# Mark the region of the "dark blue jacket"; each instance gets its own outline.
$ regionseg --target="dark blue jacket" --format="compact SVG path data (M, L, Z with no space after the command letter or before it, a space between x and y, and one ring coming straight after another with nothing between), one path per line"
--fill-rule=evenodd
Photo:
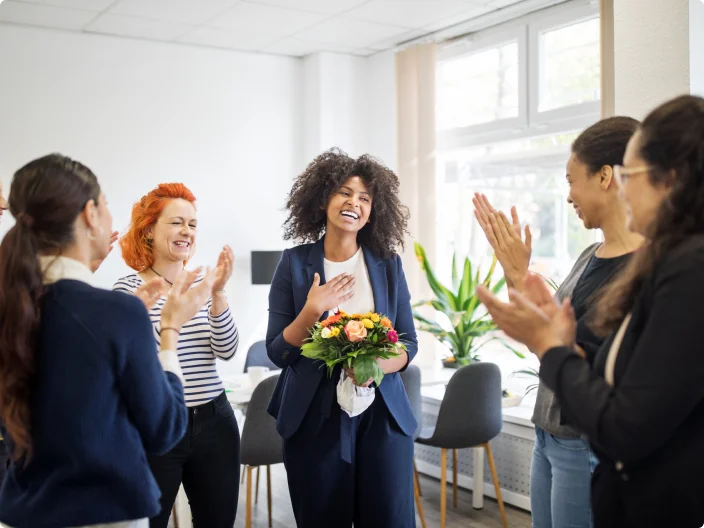
M268 356L275 364L283 369L268 409L269 413L277 419L277 429L283 438L290 438L298 429L327 370L321 367L321 362L302 357L300 348L288 344L283 337L283 331L303 309L316 272L321 276L321 284L325 284L323 239L314 244L308 244L285 250L274 276L269 296L269 319L266 342ZM383 260L363 246L363 252L374 296L375 312L386 315L392 322L408 349L409 364L417 352L417 340L410 302L410 295L399 255ZM395 373L385 376L377 390L402 431L410 436L415 432L417 425L399 374Z
M159 362L152 327L144 305L138 298L122 293L94 288L78 280L60 280L49 287L45 296L35 358L36 369L30 398L32 457L22 465L11 463L0 491L0 521L16 528L54 528L108 523L152 517L160 511L160 492L146 460L146 452L162 453L172 448L184 435L188 421L182 386L177 376L163 370ZM4 435L11 446L11 437Z

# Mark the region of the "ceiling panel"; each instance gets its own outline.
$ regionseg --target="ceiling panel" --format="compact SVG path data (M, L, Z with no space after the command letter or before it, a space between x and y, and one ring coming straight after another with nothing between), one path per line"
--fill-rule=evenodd
M335 43L346 46L361 48L366 48L381 40L393 37L408 32L405 28L343 18L335 18L301 32L295 36L308 40L322 42Z
M35 26L55 28L71 30L80 30L87 24L96 17L97 13L89 11L72 9L67 9L43 5L10 1L5 0L0 7L0 22L6 22L31 25Z
M271 53L298 56L302 56L321 51L350 54L364 54L373 53L373 50L361 50L353 47L349 47L332 44L325 44L293 38L285 38L262 48L261 51Z
M458 0L374 0L345 13L344 17L373 22L405 27L411 29L422 28L446 18L458 14L463 11L469 11L474 8L465 2Z
M136 38L141 38L165 41L171 41L191 30L192 26L170 22L118 15L106 13L86 27L86 31L114 35Z
M524 0L494 0L488 2L488 5L493 8L500 8L512 5L517 4L523 1Z
M368 0L249 0L254 3L284 7L306 11L333 15L342 13L367 2Z
M67 8L87 10L97 12L102 12L115 2L115 0L15 0L20 2Z
M277 7L248 3L241 3L225 13L208 22L207 26L238 32L246 32L259 31L270 37L283 37L291 35L302 29L312 26L328 18L327 15L306 12Z
M119 0L109 11L116 14L142 17L157 20L161 20L191 25L200 25L221 14L238 4L242 0Z
M278 39L263 34L255 28L245 31L235 31L204 27L198 27L177 40L180 42L222 48L237 50L258 50Z
M494 9L487 6L472 5L467 9L451 17L440 20L425 27L426 31L435 31L453 26L453 25L468 21L479 16L492 12Z

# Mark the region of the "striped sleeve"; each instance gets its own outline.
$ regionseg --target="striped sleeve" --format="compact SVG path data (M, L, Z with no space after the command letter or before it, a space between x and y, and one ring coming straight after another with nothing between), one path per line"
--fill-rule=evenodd
M226 361L233 358L237 350L239 343L239 335L237 327L234 321L230 307L228 306L225 311L216 316L211 313L210 307L211 301L209 301L208 317L210 326L210 339L212 352L219 358Z

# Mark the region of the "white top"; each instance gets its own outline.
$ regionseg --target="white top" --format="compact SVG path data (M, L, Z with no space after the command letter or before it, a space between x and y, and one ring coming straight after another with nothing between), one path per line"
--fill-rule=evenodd
M213 300L209 298L201 310L187 323L183 325L178 344L178 357L185 381L184 386L185 403L190 407L201 405L212 400L223 392L224 387L216 369L216 357L227 361L234 356L239 344L239 335L229 307L221 314L214 316L209 312ZM112 289L131 294L145 282L137 273L120 279ZM167 297L162 296L149 312L156 340L160 343L160 326L161 312ZM203 281L200 276L193 284Z
M38 259L43 276L43 284L47 285L52 284L61 280L73 280L83 282L95 288L95 280L93 272L84 264L77 260L63 256L40 256ZM171 372L180 378L182 385L184 381L181 369L178 360L177 354L175 350L159 350L158 357L161 365L164 371Z
M355 277L354 294L352 298L338 307L339 309L351 314L362 314L375 311L375 306L374 297L368 272L362 250L361 245L359 249L350 259L343 262L334 262L324 259L324 270L326 282L332 279L342 273L347 273Z

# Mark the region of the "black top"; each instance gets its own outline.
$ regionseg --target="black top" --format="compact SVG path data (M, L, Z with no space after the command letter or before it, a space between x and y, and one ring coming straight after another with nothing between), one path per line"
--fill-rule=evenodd
M576 337L576 341L586 352L588 361L592 363L597 352L603 341L602 337L596 335L589 327L593 307L600 289L613 278L618 271L624 267L633 255L629 253L624 255L612 258L600 258L593 255L588 262L573 291L570 300L575 313L575 317L578 323Z
M704 524L704 361L702 355L702 338L704 286L704 234L691 237L668 253L645 280L632 309L632 319L626 330L615 365L613 388L604 379L605 364L613 337L606 340L595 357L594 370L568 347L550 349L542 359L540 377L557 395L568 419L587 435L601 462L595 473L592 488L592 503L596 528L616 526L699 528Z

